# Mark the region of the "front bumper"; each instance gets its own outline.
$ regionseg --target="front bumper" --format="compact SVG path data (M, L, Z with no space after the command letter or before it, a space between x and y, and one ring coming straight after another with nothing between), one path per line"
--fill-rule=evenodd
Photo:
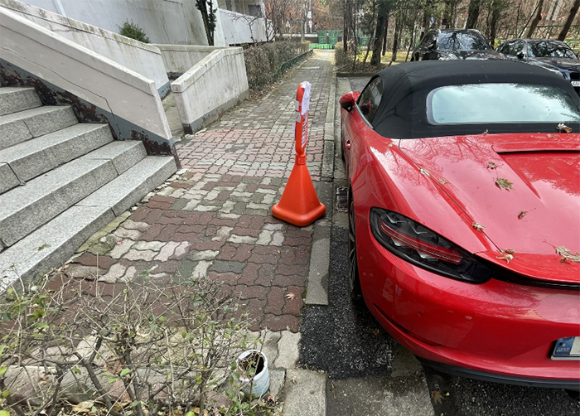
M514 383L519 380L522 384L577 389L580 384L580 361L557 361L549 359L556 340L563 337L580 336L580 295L577 291L519 285L493 279L481 285L461 282L435 274L410 264L390 253L374 239L367 224L357 221L357 237L359 273L365 301L370 311L384 328L405 347L424 360L453 369L460 368L464 375L474 377L485 373L488 380Z

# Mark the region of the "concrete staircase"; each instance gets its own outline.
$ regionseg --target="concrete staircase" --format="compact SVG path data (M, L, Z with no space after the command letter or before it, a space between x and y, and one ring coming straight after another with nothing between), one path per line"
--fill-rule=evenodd
M91 235L137 202L150 191L161 184L177 170L173 156L148 156L142 143L138 141L114 141L107 124L79 124L71 108L67 106L43 106L34 88L20 88L0 87L0 292L21 277L29 281L37 273L61 265Z

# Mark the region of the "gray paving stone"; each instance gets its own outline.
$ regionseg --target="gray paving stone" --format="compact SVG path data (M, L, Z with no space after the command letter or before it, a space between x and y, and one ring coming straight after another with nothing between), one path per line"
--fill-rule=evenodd
M279 396L280 392L283 387L286 374L286 370L282 369L270 369L269 372L270 381L270 385L269 389L270 395L276 398Z
M2 87L0 90L0 115L4 115L22 111L29 109L38 107L42 105L41 101L36 93L34 88L10 87Z
M6 149L0 150L0 162L8 163L21 182L25 182L56 167L72 160L108 143L113 140L108 125L88 124L76 124L64 129L10 147Z
M280 340L278 342L278 356L274 364L275 368L283 368L290 369L294 368L299 357L299 344L301 336L300 333L293 333L290 331L282 331Z
M215 260L209 270L214 271L220 273L229 273L227 272L238 274L242 274L243 269L247 264L245 263L230 261Z
M28 182L26 185L18 187L0 195L0 234L4 243L9 246L13 244L97 189L109 182L117 175L113 165L109 161L101 160L83 160L79 158Z
M326 374L307 370L297 369L288 369L286 373L285 392L285 400L283 410L283 416L326 416L326 387L327 379Z
M278 343L281 337L281 332L267 331L263 340L262 349L263 354L268 358L269 367L273 369L275 361L278 356Z

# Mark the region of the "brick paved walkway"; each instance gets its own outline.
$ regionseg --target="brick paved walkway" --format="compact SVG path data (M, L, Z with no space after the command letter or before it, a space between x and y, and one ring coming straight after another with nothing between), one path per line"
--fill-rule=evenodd
M255 321L254 330L268 328L272 331L298 331L309 266L313 227L297 228L271 217L271 208L279 199L294 162L293 120L296 88L301 81L308 80L312 85L310 116L311 123L307 162L313 181L320 181L324 140L324 129L332 75L331 54L317 54L292 72L287 80L266 97L255 101L246 101L224 115L221 120L193 138L178 145L178 151L185 171L130 213L126 213L90 239L80 250L80 254L65 271L70 278L90 278L98 264L99 272L98 280L112 286L109 291L122 290L122 282L137 279L142 271L150 270L150 279L169 279L178 273L185 278L205 276L228 285L246 302L249 314Z

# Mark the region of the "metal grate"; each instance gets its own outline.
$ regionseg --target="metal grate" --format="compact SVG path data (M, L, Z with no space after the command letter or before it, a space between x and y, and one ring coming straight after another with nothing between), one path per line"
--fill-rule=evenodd
M348 212L348 188L346 187L337 187L336 191L336 195L337 207L338 212Z

